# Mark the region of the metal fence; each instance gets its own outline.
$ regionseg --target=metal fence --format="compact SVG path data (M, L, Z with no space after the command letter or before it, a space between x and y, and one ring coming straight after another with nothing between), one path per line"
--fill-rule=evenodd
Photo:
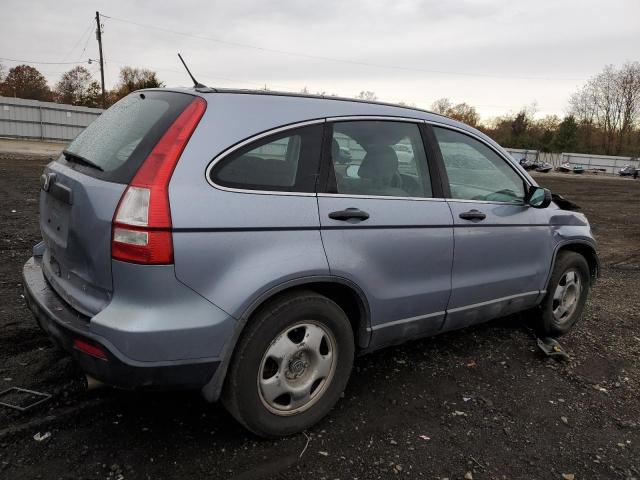
M575 166L581 166L586 170L598 171L608 174L617 174L622 167L626 165L631 165L640 168L640 159L632 157L612 156L597 155L574 153L560 153L542 152L535 150L527 150L506 148L515 160L519 161L523 159L535 161L539 163L547 162L557 167L564 163L569 163L572 169Z
M62 141L66 142L76 137L79 133L102 113L101 109L76 106L31 100L0 96L0 137L43 140L50 141Z
M631 165L637 168L640 168L640 160L636 158L615 156L592 155L573 153L562 153L561 163L569 162L572 166L579 165L588 170L597 170L612 174L617 174L620 169L626 165Z
M532 161L537 161L539 157L540 152L537 150L529 150L521 149L508 148L504 149L507 150L515 160L519 161L523 160Z

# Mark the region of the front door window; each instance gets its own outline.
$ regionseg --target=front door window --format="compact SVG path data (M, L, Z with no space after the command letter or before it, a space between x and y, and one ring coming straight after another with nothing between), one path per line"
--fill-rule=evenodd
M463 133L444 128L434 127L434 131L440 148L449 182L452 198L457 199L500 202L523 202L525 195L524 183L522 179L511 166L495 152L483 143Z

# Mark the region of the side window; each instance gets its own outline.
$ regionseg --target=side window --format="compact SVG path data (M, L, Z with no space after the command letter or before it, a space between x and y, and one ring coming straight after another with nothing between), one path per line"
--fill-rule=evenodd
M252 190L303 192L314 192L319 165L322 134L322 125L314 125L284 132L257 141L233 153L215 165L210 174L211 180L216 184L227 187Z
M465 134L444 128L434 127L434 131L441 151L450 186L452 199L506 202L522 201L525 196L524 181L504 159L483 143Z
M431 197L432 193L425 152L419 128L416 124L390 121L347 121L333 123L331 156L335 178L335 191L342 194L407 197Z

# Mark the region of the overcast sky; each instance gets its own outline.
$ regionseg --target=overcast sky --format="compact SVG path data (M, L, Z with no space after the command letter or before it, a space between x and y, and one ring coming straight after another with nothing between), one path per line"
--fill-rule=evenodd
M1 0L0 57L43 62L72 62L98 58L94 29L96 9L105 15L103 36L107 87L115 85L121 65L143 66L154 69L168 86L190 85L175 54L180 50L199 81L212 86L268 89L335 93L342 96L354 96L362 90L372 90L383 101L412 103L427 109L436 98L449 97L455 102L465 101L475 106L484 118L511 112L536 101L539 114L564 113L568 96L606 64L620 64L628 60L640 60L640 0L535 0L398 0L392 1L336 0L308 1L284 0L182 1ZM35 65L45 74L52 85L70 65ZM99 80L97 65L88 66ZM18 62L0 60L7 68Z

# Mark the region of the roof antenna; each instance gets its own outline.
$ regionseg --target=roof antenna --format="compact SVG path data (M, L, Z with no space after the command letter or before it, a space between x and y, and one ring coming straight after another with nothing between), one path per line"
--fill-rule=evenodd
M180 53L178 53L178 56L182 63L188 74L192 80L195 88L207 88L206 86L198 82L194 77L187 66Z

